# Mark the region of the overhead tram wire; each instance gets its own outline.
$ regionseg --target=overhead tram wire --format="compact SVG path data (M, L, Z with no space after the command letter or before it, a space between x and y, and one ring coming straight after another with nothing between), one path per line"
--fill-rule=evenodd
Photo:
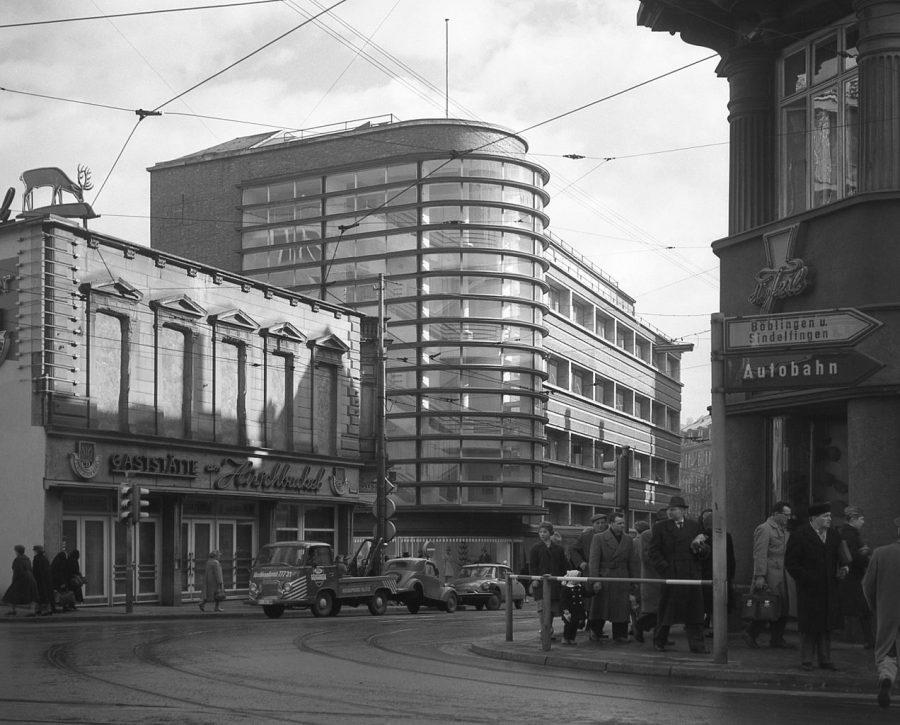
M108 19L163 14L212 9L220 9L250 5L271 4L283 1L281 0L247 0L242 2L216 4L212 5L142 11L93 16L88 16L16 23L0 24L0 29L38 26L43 25Z
M307 25L320 16L328 14L336 8L349 0L338 0L336 2L318 14L307 20L291 28L275 38L269 41L250 53L240 58L219 71L192 86L163 103L155 107L153 110L158 111L182 97L202 86L273 45L284 38Z

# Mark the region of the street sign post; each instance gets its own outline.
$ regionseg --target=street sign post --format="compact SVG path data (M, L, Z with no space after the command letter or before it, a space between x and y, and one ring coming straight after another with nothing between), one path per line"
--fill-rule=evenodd
M730 355L725 357L724 388L726 392L753 392L770 390L801 389L823 387L844 387L854 385L883 367L883 363L855 350L833 351L832 350L780 352L761 355Z
M833 347L853 345L880 327L883 323L853 308L838 308L834 309L730 318L725 318L725 354L797 347Z

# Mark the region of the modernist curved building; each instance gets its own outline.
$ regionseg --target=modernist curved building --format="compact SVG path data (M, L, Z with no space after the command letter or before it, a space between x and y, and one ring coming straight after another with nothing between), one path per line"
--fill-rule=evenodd
M381 120L310 135L262 134L241 139L151 168L152 244L329 302L339 302L376 319L379 311L379 276L384 275L387 454L396 479L402 531L429 538L475 534L497 559L519 555L504 543L518 540L546 513L544 480L547 407L546 315L560 303L545 277L550 266L545 169L526 159L527 143L513 132L479 122L445 119L398 122ZM599 458L590 458L596 490L581 497L585 516L603 503ZM675 380L670 397L676 428L681 386ZM362 439L374 435L370 421L362 420ZM677 475L677 444L667 452ZM363 380L363 396L375 393ZM643 332L648 344L658 336ZM645 373L655 376L651 360ZM594 399L592 389L578 393Z

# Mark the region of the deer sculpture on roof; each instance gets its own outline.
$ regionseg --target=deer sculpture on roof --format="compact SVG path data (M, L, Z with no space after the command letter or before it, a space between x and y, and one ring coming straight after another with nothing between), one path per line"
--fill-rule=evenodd
M93 188L91 177L91 171L87 166L79 164L77 168L77 183L72 181L62 170L56 167L43 167L24 171L20 177L25 187L23 198L23 211L31 211L33 207L33 189L45 187L52 187L52 205L62 204L62 192L67 192L73 195L80 204L84 202L84 192Z

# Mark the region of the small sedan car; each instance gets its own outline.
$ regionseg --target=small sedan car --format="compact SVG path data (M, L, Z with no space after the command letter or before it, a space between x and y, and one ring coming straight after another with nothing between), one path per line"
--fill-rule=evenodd
M451 584L457 592L460 603L474 605L477 610L496 610L504 603L507 586L511 573L509 566L495 563L468 564L461 568L459 575ZM512 597L514 606L518 609L522 608L526 595L525 588L513 574L512 579Z
M392 598L405 605L410 613L416 614L422 606L434 606L451 613L456 610L458 601L456 591L442 581L434 561L423 558L397 558L386 561L382 574L388 576L394 576L397 580L397 592Z

